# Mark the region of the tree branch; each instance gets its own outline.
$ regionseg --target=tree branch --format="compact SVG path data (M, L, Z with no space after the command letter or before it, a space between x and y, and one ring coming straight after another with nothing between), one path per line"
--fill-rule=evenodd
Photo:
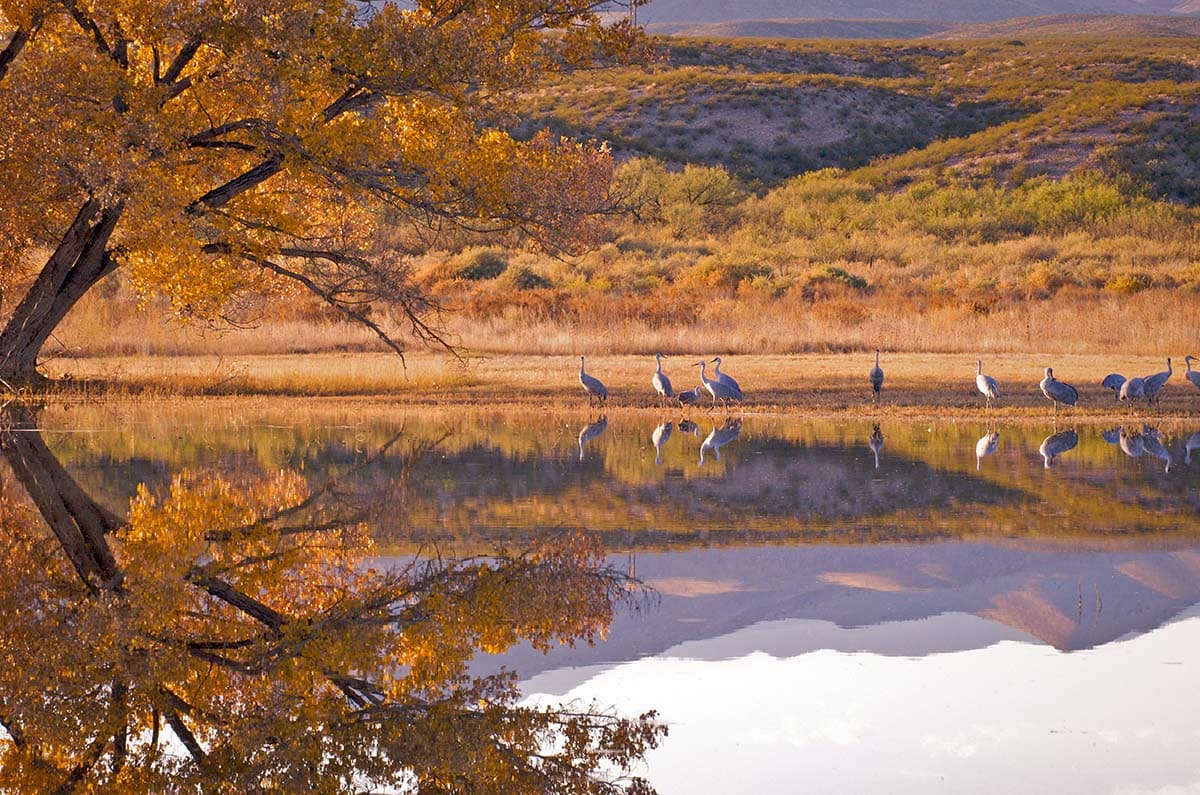
M226 603L255 620L263 624L276 633L291 619L283 614L239 591L228 583L210 575L200 568L193 568L189 573L187 579L214 597Z
M195 55L202 43L199 34L195 34L185 42L180 51L168 67L166 71L156 82L169 86L177 82L182 72Z
M9 66L16 58L32 37L36 34L45 18L45 11L41 11L32 16L30 27L16 29L0 54L0 82L4 79Z
M201 206L212 209L221 207L238 195L255 187L281 171L283 164L283 156L276 152L259 164L231 180L201 196L190 205L189 210L194 213L199 212Z
M168 710L164 714L167 723L195 761L200 765L207 755L193 734L187 727L177 712L173 710Z
M98 51L123 68L128 68L128 42L121 33L119 26L115 29L112 45L108 42L97 24L84 10L80 9L75 0L60 0L63 7L70 13L82 30L92 38Z
M372 330L385 344L400 356L402 366L406 366L404 348L394 340L376 323L362 313L348 306L343 302L338 300L332 291L325 290L310 278L299 272L291 270L269 260L244 252L243 258L259 265L265 269L300 283L331 306L352 320L361 324Z

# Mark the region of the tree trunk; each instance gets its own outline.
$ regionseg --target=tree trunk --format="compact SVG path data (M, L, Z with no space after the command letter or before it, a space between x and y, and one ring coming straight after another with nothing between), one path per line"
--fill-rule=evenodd
M85 202L27 293L0 334L0 377L9 384L38 382L44 379L36 370L39 353L52 332L86 292L117 266L107 246L123 208L121 204L106 208L94 199Z
M28 493L59 542L82 581L93 591L114 587L121 578L107 536L124 524L118 516L91 498L70 475L46 445L38 432L29 430L35 423L35 415L28 407L14 404L6 407L0 417L6 430L0 431L0 453L7 462L15 477Z

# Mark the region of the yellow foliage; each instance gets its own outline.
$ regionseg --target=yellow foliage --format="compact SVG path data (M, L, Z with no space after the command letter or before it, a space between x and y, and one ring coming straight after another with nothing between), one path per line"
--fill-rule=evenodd
M384 4L369 11L349 0L242 0L238 2L111 0L74 4L6 0L0 6L6 49L0 72L0 152L5 172L0 187L0 283L19 282L28 255L59 249L62 257L108 261L129 271L130 283L145 296L164 294L179 314L218 318L233 297L270 286L278 275L298 283L353 315L365 300L393 301L419 316L426 308L405 283L405 274L378 255L378 230L384 216L435 232L448 224L486 230L516 230L553 249L579 250L598 239L594 215L609 208L612 161L606 147L540 135L520 142L507 134L517 96L558 71L643 52L640 37L628 24L604 26L591 0ZM112 231L98 231L100 216L114 221Z

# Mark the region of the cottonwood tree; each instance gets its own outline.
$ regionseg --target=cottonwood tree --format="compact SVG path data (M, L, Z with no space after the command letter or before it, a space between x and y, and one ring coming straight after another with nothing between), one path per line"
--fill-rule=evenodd
M593 707L524 707L512 673L470 677L466 666L478 649L499 652L522 640L540 648L594 638L606 630L616 605L630 598L627 577L605 566L601 549L580 537L555 537L523 552L455 560L430 559L388 571L369 568L370 538L356 516L359 501L333 483L314 490L296 471L239 477L181 471L161 494L142 487L123 518L93 501L54 457L36 432L0 432L0 452L38 509L26 510L7 477L0 485L0 790L40 792L408 792L593 795L650 793L649 785L628 771L666 733L651 713L627 719ZM20 428L33 416L17 408L2 418ZM36 527L39 513L51 532Z
M56 326L90 287L119 267L143 295L164 294L180 314L217 317L233 296L281 280L301 286L351 319L366 324L399 353L403 345L369 315L368 302L383 300L396 307L417 338L437 338L426 299L406 278L402 261L373 248L382 217L428 229L448 224L483 230L519 230L548 246L574 250L593 241L596 214L610 209L611 158L603 147L540 135L521 142L509 136L518 93L535 87L546 74L641 55L642 42L628 21L605 27L597 13L609 0L416 0L403 4L313 0L0 0L0 288L37 276L0 334L0 377L10 382L37 380L37 355Z

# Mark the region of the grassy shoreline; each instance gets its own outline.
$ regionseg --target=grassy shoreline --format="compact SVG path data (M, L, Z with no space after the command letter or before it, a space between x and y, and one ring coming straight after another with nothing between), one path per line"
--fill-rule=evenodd
M595 413L578 383L578 359L573 356L496 355L466 357L463 361L425 351L407 356L407 371L395 355L364 353L241 356L105 357L56 360L44 369L59 380L43 397L147 400L157 398L218 397L359 399L400 405L527 409ZM1163 392L1160 407L1121 405L1099 382L1110 372L1145 375L1165 369L1163 359L1131 356L1008 354L986 357L983 370L999 381L1003 400L989 412L974 387L975 357L963 354L884 353L881 359L886 376L881 402L875 406L866 378L872 358L864 354L810 354L725 357L724 369L738 378L748 399L735 413L927 417L984 417L998 421L1052 416L1051 406L1037 388L1045 366L1053 366L1058 377L1080 389L1080 406L1059 411L1059 420L1075 422L1091 419L1134 421L1200 416L1200 391L1188 382L1179 366ZM612 396L604 411L662 411L649 384L655 361L647 356L611 355L588 357L587 369L606 383ZM663 366L678 390L697 384L699 354L670 356ZM707 405L689 413L706 414ZM675 403L665 413L680 413Z

